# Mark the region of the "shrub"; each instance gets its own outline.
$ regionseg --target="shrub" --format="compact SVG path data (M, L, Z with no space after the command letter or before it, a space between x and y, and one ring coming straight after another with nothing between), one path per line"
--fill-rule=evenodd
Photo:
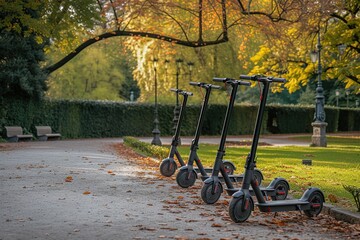
M348 185L343 185L344 189L351 193L354 198L357 208L357 211L360 212L360 188L354 186Z
M138 150L146 155L158 158L159 160L163 159L167 157L169 152L169 149L165 147L153 145L148 143L142 142L139 140L133 137L127 136L126 135L123 139L125 145L129 146Z

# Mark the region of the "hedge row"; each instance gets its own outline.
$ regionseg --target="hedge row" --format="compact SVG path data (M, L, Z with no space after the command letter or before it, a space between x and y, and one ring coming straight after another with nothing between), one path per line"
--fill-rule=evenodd
M59 132L66 138L87 138L131 136L151 136L154 125L154 106L150 104L134 104L100 101L41 101L1 100L0 120L2 135L4 135L4 126L22 126L28 132L34 133L34 126L41 125L50 125L54 131ZM310 107L288 106L273 106L269 105L264 115L263 132L276 133L307 133L312 132L311 123L313 119L314 109ZM346 131L360 131L360 110L350 109L326 108L326 122L328 123L327 132ZM247 105L236 105L232 114L232 118L228 133L232 135L245 134L252 134L257 112L257 106ZM207 111L202 131L202 135L220 135L226 109L226 105L210 105ZM159 105L159 127L162 136L173 136L173 117L174 105ZM181 128L181 135L194 135L200 109L199 105L189 105L186 110Z

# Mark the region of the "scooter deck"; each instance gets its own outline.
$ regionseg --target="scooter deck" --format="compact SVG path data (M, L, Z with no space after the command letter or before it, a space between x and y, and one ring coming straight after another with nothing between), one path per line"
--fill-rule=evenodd
M282 195L282 193L278 192L275 191L277 190L273 188L263 187L259 186L260 190L264 196L273 196ZM231 189L227 188L226 190L229 196L231 196L236 192L240 190L240 188L233 188ZM255 194L252 188L249 189L251 195L254 196ZM284 194L285 196L285 193Z
M205 172L208 173L212 173L212 168L204 168ZM201 173L199 169L198 168L194 168L194 169L197 173Z
M288 211L305 210L309 210L311 206L310 205L309 201L308 201L297 199L293 200L284 200L272 201L264 203L256 203L256 204L259 208L261 212L275 212Z
M242 182L244 175L242 174L238 175L228 175L228 176L230 179L230 181L235 183L236 182ZM201 176L202 180L204 181L211 176ZM223 183L224 179L221 175L219 176L218 176L220 180L221 181L222 181Z

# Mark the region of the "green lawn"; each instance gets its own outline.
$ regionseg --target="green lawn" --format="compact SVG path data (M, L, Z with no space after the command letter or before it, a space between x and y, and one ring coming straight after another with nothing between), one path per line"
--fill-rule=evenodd
M259 146L257 152L257 167L264 173L264 184L268 183L275 177L283 177L289 181L293 196L300 196L305 188L310 186L319 187L324 193L327 199L330 194L335 195L339 202L333 203L347 207L353 210L357 210L352 195L345 190L342 185L353 185L360 188L360 137L327 137L328 147L324 148L293 146L282 147L266 146ZM234 162L237 168L237 174L242 172L246 157L249 152L250 148L245 146L231 147L226 148L226 154L225 158ZM218 146L214 145L203 144L199 146L198 154L200 159L205 166L212 166ZM189 151L189 146L180 146L179 151L186 161ZM307 166L302 164L303 159L312 159L312 166ZM299 137L310 142L311 136Z

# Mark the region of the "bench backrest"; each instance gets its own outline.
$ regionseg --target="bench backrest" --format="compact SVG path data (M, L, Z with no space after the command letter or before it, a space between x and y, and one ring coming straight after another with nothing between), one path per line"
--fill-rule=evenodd
M51 134L52 132L51 127L49 126L35 126L37 132L37 136L39 136L47 134Z
M23 131L22 127L18 126L5 126L6 132L7 137L12 137L18 135L23 135Z

